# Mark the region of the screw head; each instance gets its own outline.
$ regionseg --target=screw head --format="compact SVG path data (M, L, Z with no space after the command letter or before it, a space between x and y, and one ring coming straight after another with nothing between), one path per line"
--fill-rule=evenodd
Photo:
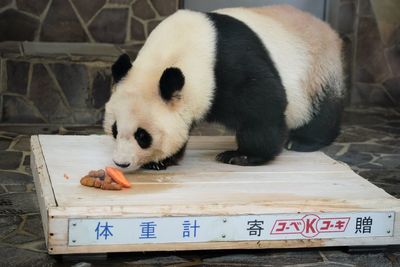
M76 226L76 223L73 223L72 226Z
M387 233L390 234L392 232L389 230L387 230Z
M226 223L227 221L226 217L225 219L224 217L223 222Z
M224 238L227 236L224 234L222 234L221 237Z
M390 214L389 213L388 218L391 218L393 216Z
M76 243L76 240L72 240L73 243Z

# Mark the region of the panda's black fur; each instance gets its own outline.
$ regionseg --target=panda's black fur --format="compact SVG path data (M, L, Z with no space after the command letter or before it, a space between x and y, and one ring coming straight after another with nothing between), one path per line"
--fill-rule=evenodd
M256 165L270 160L281 151L287 135L287 129L285 121L284 112L287 104L285 92L279 74L262 42L255 33L242 22L229 16L208 12L208 16L213 23L217 33L215 73L216 86L214 99L206 120L218 122L235 131L238 145L238 151L229 151L219 154L217 159L225 163L232 163L242 165Z
M238 149L234 151L226 151L217 155L217 160L226 163L240 165L259 165L271 160L280 153L283 148L299 151L314 151L333 142L339 133L342 107L342 99L332 93L328 83L324 89L325 93L323 99L313 99L314 113L310 121L301 127L289 130L285 118L285 111L288 105L286 93L279 73L268 51L256 33L241 21L230 16L216 13L207 13L206 15L213 25L216 33L216 52L214 70L215 85L213 99L204 119L210 122L217 122L236 132L236 137ZM171 101L173 97L178 97L185 83L185 71L175 67L171 67L164 70L159 81L159 94L165 102ZM175 154L159 162L151 162L141 167L160 170L175 164L182 158L186 147L186 143ZM113 78L117 82L122 79L132 66L128 56L122 55L112 67Z

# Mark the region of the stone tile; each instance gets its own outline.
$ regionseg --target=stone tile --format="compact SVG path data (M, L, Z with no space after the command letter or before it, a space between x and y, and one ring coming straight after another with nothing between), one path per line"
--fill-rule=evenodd
M125 42L126 34L126 28L128 16L128 8L110 8L108 9L103 9L94 19L89 26L89 30L93 37L97 42L110 43L115 43L119 44Z
M1 184L6 185L24 185L33 183L33 181L32 176L16 172L12 172L0 170Z
M386 78L390 74L389 70L383 51L383 46L378 29L377 24L374 18L365 17L361 17L359 20L358 37L358 46L356 50L356 69L362 68L364 72L369 73L373 78L374 82L380 82ZM355 81L359 81L359 77L355 76ZM359 71L354 74L360 73Z
M9 139L5 139L7 138L0 137L0 150L5 150L10 146L11 142L11 140Z
M39 237L21 233L17 233L15 234L10 236L1 241L8 244L19 245L35 241L43 240L40 238Z
M42 64L35 64L33 67L33 71L30 92L30 98L36 105L45 118L50 122L73 122L72 118L70 117L70 113L54 83L46 69Z
M33 215L28 215L25 222L23 230L36 236L40 238L40 239L44 239L44 234L41 217L40 214L35 214Z
M385 118L380 114L375 114L367 113L364 111L345 111L343 115L343 119L342 121L343 125L372 125L386 122Z
M379 144L391 146L400 147L400 138L386 138L388 139L380 140L376 140L375 142Z
M178 1L176 0L151 0L151 2L160 16L168 16L175 12L178 8Z
M351 152L356 153L361 151L364 153L374 153L391 154L395 154L400 153L400 148L393 147L391 146L387 146L376 144L351 144L348 151Z
M38 29L39 25L39 21L38 20L20 12L13 9L8 9L0 14L0 27L2 30L2 34L0 34L0 42L5 41L30 41L34 40L35 33Z
M323 251L323 254L327 257L329 261L338 263L349 264L353 264L357 266L370 267L377 267L375 266L384 267L391 267L392 265L389 259L385 257L384 253L376 253L350 254L339 251Z
M348 151L350 152L354 152L355 153L361 151L364 153L376 153L389 154L393 154L400 153L400 148L390 146L386 146L375 144L351 144Z
M177 256L171 256L159 257L155 256L148 259L141 259L141 260L125 262L125 263L129 265L142 266L164 266L168 265L175 266L173 265L188 263L188 260L185 259Z
M5 42L0 42L0 54L1 56L10 55L19 55L20 53L20 42L10 41L3 41Z
M89 40L70 4L69 1L61 0L53 0L46 17L43 22L40 39L42 41L72 42L85 42ZM62 31L59 29L63 29Z
M389 63L392 73L396 74L400 74L400 51L398 47L391 47L393 48L386 49L385 53Z
M106 2L106 0L72 0L73 3L77 9L80 15L85 22L87 22L95 15L98 10L102 8Z
M3 115L2 120L3 122L18 123L41 123L45 122L40 115L38 111L35 107L32 102L23 97L12 95L3 95Z
M141 22L134 18L131 18L131 40L138 41L143 41L147 38L146 37L144 26Z
M56 262L55 258L44 252L37 252L23 249L14 247L9 247L4 245L0 245L0 266L11 266L18 267L33 266L37 267L42 266L55 266ZM20 256L23 255L23 257Z
M87 106L89 95L89 79L87 69L85 65L81 64L69 64L57 63L55 64L51 64L50 67L52 70L68 101L70 106L73 107L83 108Z
M384 82L383 85L390 96L395 102L398 106L400 103L400 89L399 91L400 85L400 77L396 77L389 79Z
M29 63L24 61L18 61L8 60L6 64L7 68L7 91L16 93L21 94L26 94L27 88L28 79Z
M92 109L86 109L82 110L75 110L73 111L73 115L75 123L80 124L88 124L92 125L96 123L99 118L98 119L98 114L96 110Z
M396 169L400 171L400 153L396 155L386 155L382 156L378 159L373 162L375 163L383 165L381 166L388 170L392 169ZM400 151L400 148L396 148L399 149Z
M0 1L0 8L2 8L12 3L12 0L4 0Z
M21 136L18 138L17 139L12 148L13 150L22 151L30 151L30 137L28 136Z
M93 106L96 108L102 108L108 100L110 98L112 85L111 84L111 74L110 69L109 69L92 68L91 70L93 79L92 88Z
M20 152L8 151L0 151L0 169L2 169L13 170L18 168L21 161L22 155L22 153Z
M353 32L354 31L355 11L355 4L353 3L344 3L340 6L339 11L338 27L337 29L339 33L344 34L349 34Z
M123 45L119 47L124 51L122 52L124 52L128 54L132 61L135 60L138 53L143 46L143 44L137 44L133 45Z
M35 15L40 16L46 7L49 1L50 0L37 0L33 1L29 0L16 0L16 3L19 10L25 11L29 13L31 13Z
M373 16L373 13L371 5L370 0L364 0L362 1L358 1L359 5L359 11L361 16Z
M132 11L134 16L141 19L146 20L154 18L156 14L155 13L152 9L147 0L136 0L132 5Z
M387 93L383 86L375 84L357 83L356 82L352 90L356 90L360 96L362 103L369 105L390 106L392 106L397 105L395 104Z
M343 149L343 146L338 144L333 144L329 146L322 149L323 152L327 155L331 157L335 157L336 154Z
M147 27L147 31L148 31L147 35L151 35L150 34L161 22L161 20L152 20L154 21L149 21Z
M322 262L322 259L318 252L319 251L315 251L297 250L299 251L278 252L266 253L248 254L235 254L217 257L211 258L206 258L202 260L206 264L225 264L226 267L232 264L252 265L275 266L293 265L298 263L307 264Z
M344 155L337 157L337 161L338 160L342 161L352 166L356 166L360 164L366 163L372 160L374 158L369 154L364 153L357 151L349 151L351 152L346 152Z
M125 5L129 5L132 1L133 0L109 0L109 3L114 4Z
M385 183L391 185L399 185L400 179L400 171L398 170L389 170L383 169L385 170L371 170L363 171L359 172L359 175L371 181Z
M6 188L9 193L17 193L26 192L26 186L24 185L5 185Z
M400 128L396 127L384 126L368 126L369 128L381 131L386 133L387 134L395 134L400 135Z
M0 239L5 236L11 233L17 229L19 225L22 221L21 217L16 215L0 215Z
M35 192L25 192L23 193L13 193L2 195L0 195L0 215L17 215L29 213L39 213L39 206L37 201L37 197Z
M30 155L26 155L28 156L25 156L23 163L24 166L30 166Z
M120 55L120 51L113 45L109 44L89 43L65 43L59 42L55 43L47 42L24 42L22 44L24 51L25 55L40 56L46 56L54 57L54 55L67 55L78 56L87 58L92 59L100 58L107 62L112 58L112 62Z

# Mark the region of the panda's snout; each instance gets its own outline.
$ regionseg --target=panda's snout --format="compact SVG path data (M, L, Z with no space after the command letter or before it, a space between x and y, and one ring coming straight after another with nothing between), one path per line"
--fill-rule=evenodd
M125 168L126 168L130 166L130 163L119 163L114 160L113 160L116 166L117 164L118 167Z
M134 149L130 141L125 139L119 138L117 138L117 142L113 152L113 156L112 159L115 165L122 168L126 168L135 165L136 159L135 161L135 157L133 154Z

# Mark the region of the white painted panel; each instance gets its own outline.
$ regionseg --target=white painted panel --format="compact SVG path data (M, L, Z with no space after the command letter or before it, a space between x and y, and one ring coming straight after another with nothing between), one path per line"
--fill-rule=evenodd
M69 246L92 245L133 244L160 243L167 243L228 241L265 240L291 240L371 237L388 237L393 236L394 218L394 212L346 212L348 213L292 214L278 214L231 216L166 217L148 218L127 218L123 219L113 218L85 219L69 219Z

